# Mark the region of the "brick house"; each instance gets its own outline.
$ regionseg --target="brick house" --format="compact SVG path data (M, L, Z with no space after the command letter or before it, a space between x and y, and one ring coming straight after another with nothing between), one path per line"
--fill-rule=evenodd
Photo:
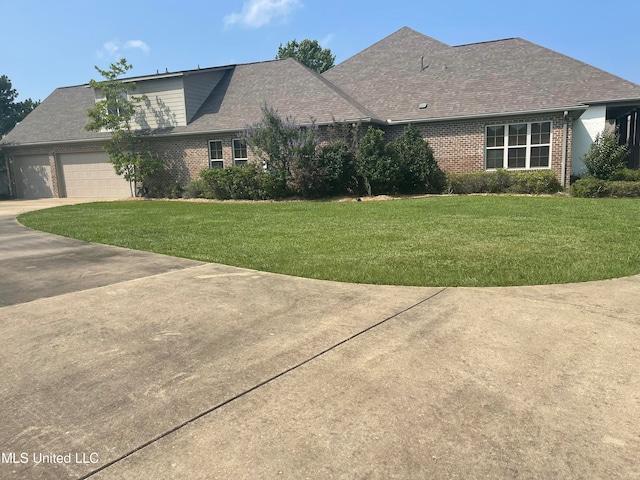
M139 127L145 131L163 160L167 181L185 183L197 177L200 170L242 164L254 158L241 137L245 127L260 120L262 105L274 107L282 117L293 116L299 124L317 124L321 130L335 123L379 126L391 141L409 123L416 125L431 145L439 165L446 171L459 172L505 169L551 169L565 186L571 174L579 174L583 167L580 160L599 131L615 125L633 152L631 162L637 164L640 153L640 86L566 56L518 38L456 46L450 46L405 27L320 75L290 59L163 73L123 80L136 83L136 94L145 94L148 99L135 117ZM116 175L101 147L109 134L85 131L86 111L94 105L98 95L87 85L58 88L0 142L8 157L13 195L18 197L129 196L128 183Z

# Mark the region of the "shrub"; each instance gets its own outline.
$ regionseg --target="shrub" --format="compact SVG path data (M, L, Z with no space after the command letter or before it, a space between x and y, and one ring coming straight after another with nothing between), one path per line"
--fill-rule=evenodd
M324 146L317 150L312 149L310 145L308 154L296 154L290 169L290 175L287 180L287 186L294 192L306 198L319 197L339 193L345 193L353 181L354 169L354 154L343 142Z
M571 194L576 197L587 198L620 197L640 197L640 182L632 181L608 181L599 179L592 177L586 177L575 182L571 188Z
M640 182L640 170L636 169L623 168L623 169L616 171L612 176L610 180L615 181L621 181Z
M146 195L151 198L169 198L173 199L182 198L184 195L185 187L178 182L170 183L162 183L150 182L150 186L149 184Z
M363 137L360 142L356 159L356 173L361 179L367 195L391 193L398 191L402 178L402 174L392 148L388 147L384 140L384 132L380 129L369 126L367 132Z
M531 194L552 194L562 190L562 186L552 171L548 170L522 171L509 171L502 169L494 171L475 172L459 174L447 174L448 192L458 194L483 193L508 193Z
M471 172L461 174L447 173L447 189L450 193L457 194L488 193L488 172Z
M248 164L241 166L233 166L222 169L208 169L201 171L200 176L205 185L197 185L202 191L204 198L213 198L222 200L231 199L245 199L256 200L269 198L270 196L267 190L267 183L266 178L268 175L262 168L255 164Z
M320 163L326 170L328 181L328 194L340 194L352 191L357 187L356 180L355 152L345 142L341 141L335 143L323 146L320 150Z
M191 199L192 198L214 198L211 196L207 196L205 192L207 191L207 183L203 178L199 178L193 180L186 186L183 194L183 198Z
M400 173L400 182L397 188L403 192L425 192L441 193L444 187L443 177L433 155L433 151L429 144L424 140L415 126L409 124L401 135L389 144L393 159L397 162Z
M508 191L513 193L532 194L552 194L563 190L563 187L553 172L549 170L526 171L509 172L515 182L509 187Z
M582 159L587 169L588 175L603 180L609 180L619 171L623 169L629 152L626 145L620 145L619 140L619 136L616 132L605 130L599 133L588 151Z

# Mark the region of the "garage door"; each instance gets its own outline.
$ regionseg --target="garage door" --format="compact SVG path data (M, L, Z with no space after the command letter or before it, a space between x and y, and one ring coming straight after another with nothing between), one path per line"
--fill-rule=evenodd
M60 154L59 159L66 195L71 198L76 197L131 197L129 182L116 174L113 165L109 163L107 154L103 152L91 152L87 153Z
M15 176L16 194L18 198L51 198L53 195L51 172L48 155L34 155L32 156L23 156L15 157L13 171Z

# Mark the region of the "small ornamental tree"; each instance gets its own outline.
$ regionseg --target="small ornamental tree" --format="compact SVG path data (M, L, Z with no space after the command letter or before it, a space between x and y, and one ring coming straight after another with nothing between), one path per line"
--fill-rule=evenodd
M88 110L89 123L85 126L86 130L99 132L106 131L113 133L111 137L104 147L109 156L109 162L113 164L116 173L123 176L130 184L132 196L138 196L135 186L158 174L162 166L161 162L146 140L139 135L132 127L132 121L138 104L146 99L144 96L137 97L128 94L136 88L134 83L124 83L117 78L133 68L124 58L110 65L109 70L102 70L96 66L95 69L103 76L104 80L100 81L91 80L89 84L98 92L103 99L96 102L94 108Z
M588 175L603 180L609 180L619 171L625 167L629 151L627 145L621 145L619 136L617 132L609 130L605 130L597 134L596 138L585 155L582 159L587 169Z

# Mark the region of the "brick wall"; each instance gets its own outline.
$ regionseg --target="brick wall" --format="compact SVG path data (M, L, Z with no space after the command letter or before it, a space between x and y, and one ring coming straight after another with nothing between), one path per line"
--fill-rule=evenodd
M485 134L486 126L493 125L547 121L552 121L551 168L561 180L563 129L564 122L563 117L561 113L553 115L540 115L507 117L496 119L465 120L416 124L422 135L429 143L433 149L435 158L442 170L454 173L481 171L485 170ZM381 127L385 132L385 140L390 141L396 138L404 131L404 125ZM570 168L572 122L569 118L568 131L566 178L568 184Z
M234 139L242 138L242 133L227 133L223 134L212 134L193 136L171 137L152 140L152 145L163 161L164 169L163 175L158 180L165 183L178 183L185 185L190 181L199 177L199 173L204 169L209 168L209 141L216 140L222 141L224 167L232 166L234 162L232 143ZM258 160L256 154L248 147L247 154L250 162Z

